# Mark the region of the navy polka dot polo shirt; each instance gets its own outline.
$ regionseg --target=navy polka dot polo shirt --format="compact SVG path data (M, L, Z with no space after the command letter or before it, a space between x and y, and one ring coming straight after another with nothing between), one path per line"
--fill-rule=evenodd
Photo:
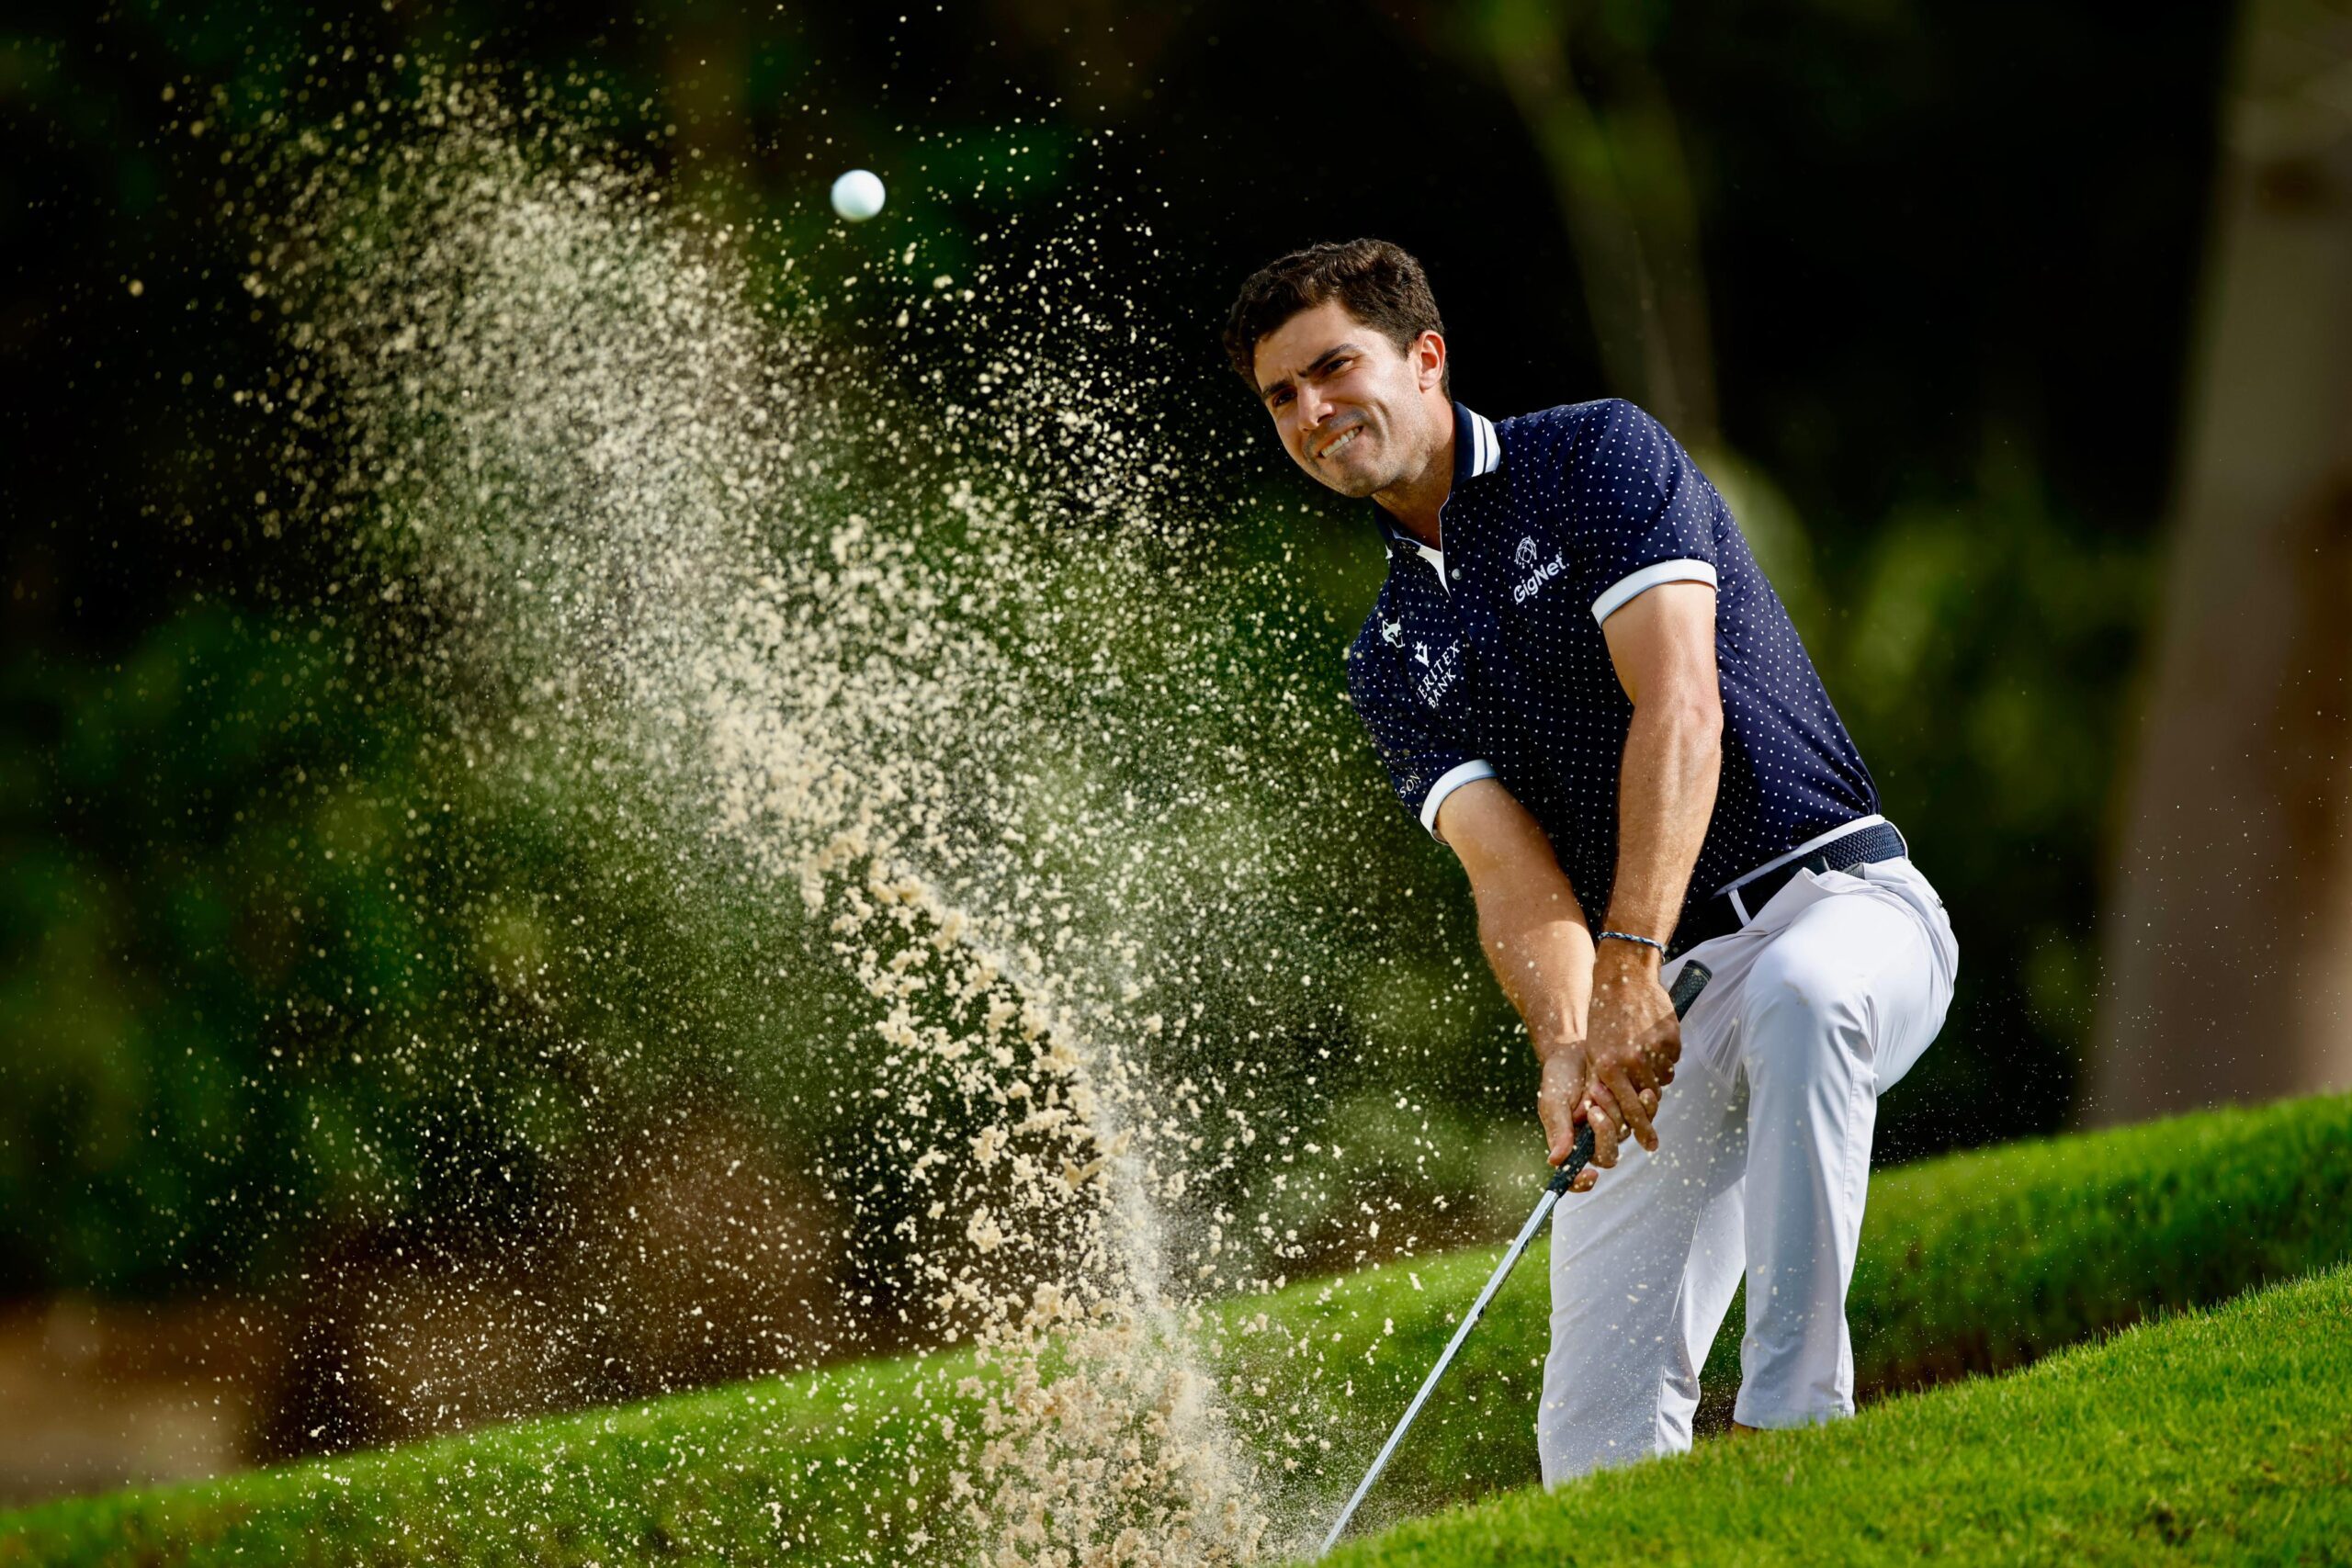
M1432 832L1443 796L1472 779L1496 777L1543 826L1591 922L1604 919L1616 863L1619 771L1633 710L1611 664L1600 625L1646 588L1682 580L1717 587L1717 650L1724 723L1718 797L1684 908L1794 847L1880 810L1876 788L1780 603L1720 495L1658 422L1623 400L1600 400L1494 423L1457 404L1453 485L1441 513L1441 551L1424 546L1374 507L1391 560L1377 603L1347 655L1350 695L1388 769L1398 798Z

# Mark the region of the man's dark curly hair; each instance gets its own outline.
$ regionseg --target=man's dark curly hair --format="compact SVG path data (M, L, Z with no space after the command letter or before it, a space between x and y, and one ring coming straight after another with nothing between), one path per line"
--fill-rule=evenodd
M1254 370L1254 355L1259 343L1295 315L1337 299L1351 315L1388 337L1401 355L1424 331L1445 332L1424 271L1416 258L1393 243L1374 239L1314 244L1283 255L1257 271L1243 284L1221 338L1235 369L1255 395L1260 391ZM1442 373L1441 391L1451 397L1450 362Z

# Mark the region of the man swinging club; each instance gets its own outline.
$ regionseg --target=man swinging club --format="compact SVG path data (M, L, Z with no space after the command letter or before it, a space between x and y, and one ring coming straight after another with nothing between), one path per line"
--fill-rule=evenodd
M1602 399L1495 423L1453 401L1444 329L1420 265L1396 245L1367 240L1310 247L1275 260L1244 283L1224 344L1296 464L1340 494L1368 498L1389 558L1385 584L1347 657L1349 691L1406 808L1456 854L1471 881L1482 943L1542 1062L1536 1108L1556 1166L1589 1122L1596 1151L1554 1216L1551 1339L1536 1428L1545 1483L1690 1445L1700 1370L1744 1270L1748 1302L1735 1424L1745 1430L1801 1426L1852 1414L1853 1366L1844 1307L1862 1223L1877 1096L1908 1071L1942 1026L1956 971L1957 943L1939 896L1913 864L1786 614L1717 491L1657 422L1626 401ZM1715 976L1679 1028L1667 989L1688 959Z

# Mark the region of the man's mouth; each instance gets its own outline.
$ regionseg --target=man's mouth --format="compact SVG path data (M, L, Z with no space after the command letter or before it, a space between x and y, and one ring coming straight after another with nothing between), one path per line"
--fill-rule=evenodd
M1349 445L1362 433L1363 426L1357 425L1348 428L1331 438L1316 450L1315 457L1318 461L1333 457Z

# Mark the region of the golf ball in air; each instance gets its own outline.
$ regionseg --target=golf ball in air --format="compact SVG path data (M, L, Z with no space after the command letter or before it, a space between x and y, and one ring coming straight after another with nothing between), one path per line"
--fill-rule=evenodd
M862 221L876 215L884 206L885 191L883 184L876 175L865 169L854 169L841 175L831 186L831 197L833 208L842 218L853 221Z

